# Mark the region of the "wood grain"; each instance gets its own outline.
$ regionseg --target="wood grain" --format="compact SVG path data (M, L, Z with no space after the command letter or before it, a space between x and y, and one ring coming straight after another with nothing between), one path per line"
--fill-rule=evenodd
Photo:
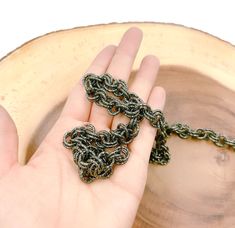
M133 68L132 77L133 78L142 58L148 54L157 55L161 61L160 73L155 83L165 88L167 94L164 112L168 123L180 122L188 124L193 128L209 128L235 139L235 131L233 127L235 122L235 47L230 44L208 34L192 29L171 24L145 23L124 23L90 26L71 29L51 33L35 39L23 45L1 60L0 65L0 102L10 113L18 128L19 140L19 161L24 164L41 142L57 118L59 113L70 90L83 74L97 52L110 43L117 44L125 31L133 25L140 27L144 33L144 38ZM166 166L158 166L150 165L145 192L139 208L134 227L235 227L235 154L230 150L221 149L208 142L195 140L184 140L172 135L167 141L172 157L171 162Z

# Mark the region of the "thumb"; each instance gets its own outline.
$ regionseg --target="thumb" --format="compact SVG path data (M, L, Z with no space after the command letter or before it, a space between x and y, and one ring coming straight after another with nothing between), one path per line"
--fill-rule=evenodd
M18 159L17 155L18 147L18 139L17 130L13 120L12 119L6 110L0 104L0 178L9 171L12 166L17 163Z

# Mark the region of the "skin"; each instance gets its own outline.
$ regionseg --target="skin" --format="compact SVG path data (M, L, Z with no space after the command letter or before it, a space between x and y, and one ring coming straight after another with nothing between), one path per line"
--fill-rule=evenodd
M108 114L107 110L87 100L81 80L79 80L69 95L58 120L27 164L23 166L17 163L18 139L16 126L10 116L4 108L0 106L0 227L22 227L26 228L49 227L102 227L123 228L132 226L143 194L146 183L149 157L157 130L145 119L140 124L140 130L138 135L129 146L130 156L126 164L115 167L114 172L110 178L95 181L89 184L82 182L79 177L77 167L73 161L71 152L62 145L61 139L65 132L76 126L81 126L88 122L92 123L97 131L115 129L119 122L127 123L129 119L123 115L112 116ZM85 73L91 72L97 74L107 72L128 82L134 61L143 37L143 33L138 27L131 27L124 34L118 46L110 45L101 50L97 55ZM159 59L153 55L147 55L143 59L132 83L128 85L129 91L134 92L154 109L163 109L165 104L165 90L161 87L154 87L159 67Z

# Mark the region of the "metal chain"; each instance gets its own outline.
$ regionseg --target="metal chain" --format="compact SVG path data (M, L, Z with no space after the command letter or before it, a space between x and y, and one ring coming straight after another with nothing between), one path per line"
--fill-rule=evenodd
M129 157L129 151L128 146L138 134L139 130L139 124L145 117L153 127L158 129L154 140L149 162L157 164L164 165L168 163L170 159L169 149L166 145L167 138L172 134L176 134L181 138L186 139L189 137L205 140L211 140L217 146L221 147L230 146L235 150L235 139L229 140L223 135L218 134L210 129L198 129L194 130L189 128L189 126L178 123L169 126L165 119L161 110L154 110L140 99L135 93L129 92L126 82L120 79L114 79L110 74L106 73L99 75L89 73L84 76L82 80L86 91L86 97L100 106L106 108L110 115L115 116L121 113L128 117L130 120L128 124L119 123L116 129L108 131L104 130L97 132L92 124L88 123L80 127L76 127L64 135L63 141L63 145L67 148L72 150L74 162L79 166L80 177L84 182L89 183L98 178L109 178L113 172L114 165L120 165L126 163ZM111 148L113 149L110 153L105 149Z

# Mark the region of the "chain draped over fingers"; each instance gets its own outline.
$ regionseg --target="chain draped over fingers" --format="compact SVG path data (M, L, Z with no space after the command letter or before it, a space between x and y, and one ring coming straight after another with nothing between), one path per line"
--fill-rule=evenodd
M143 34L141 30L137 28L132 27L124 34L118 46L110 64L106 72L110 74L114 77L128 82L131 70L137 53L141 43ZM98 130L109 129L111 128L112 121L113 117L107 112L107 110L94 104L93 103L92 107L89 121L95 125Z

